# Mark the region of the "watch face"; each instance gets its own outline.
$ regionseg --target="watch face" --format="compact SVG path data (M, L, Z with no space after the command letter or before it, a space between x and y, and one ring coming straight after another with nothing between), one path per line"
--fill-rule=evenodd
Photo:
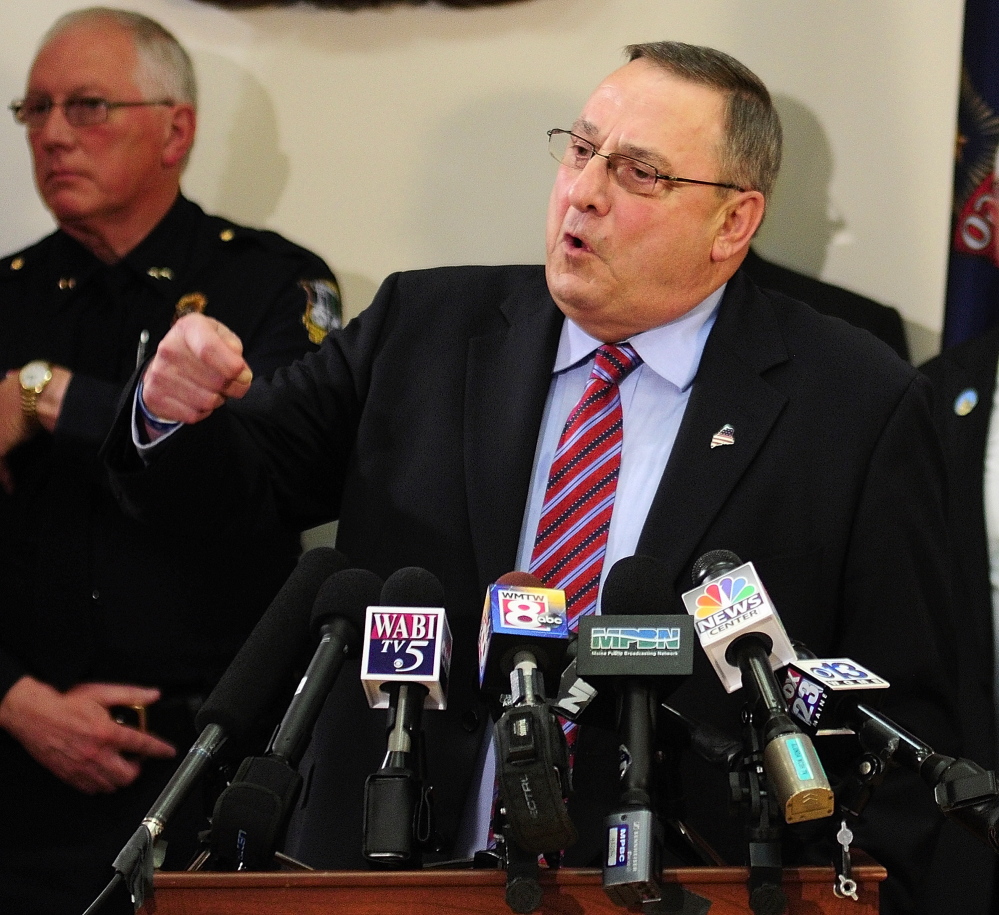
M21 371L20 376L20 381L23 386L30 389L35 389L44 384L50 376L50 369L47 363L40 361L34 361L24 366Z

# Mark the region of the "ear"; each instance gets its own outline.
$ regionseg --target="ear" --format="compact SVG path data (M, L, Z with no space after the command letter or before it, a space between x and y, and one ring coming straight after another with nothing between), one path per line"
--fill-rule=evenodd
M715 262L721 262L745 251L762 221L765 209L765 198L758 190L736 192L725 204L720 212L721 224L715 236L711 254L712 258Z
M165 140L162 157L163 167L172 168L183 164L193 144L196 126L196 114L192 105L180 103L173 108L170 119L167 123Z

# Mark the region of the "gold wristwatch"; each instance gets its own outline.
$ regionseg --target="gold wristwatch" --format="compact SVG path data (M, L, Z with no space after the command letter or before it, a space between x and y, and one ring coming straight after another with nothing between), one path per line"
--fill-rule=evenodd
M50 363L42 360L33 360L21 368L19 375L21 389L22 412L26 420L33 423L38 421L37 410L38 399L53 377Z

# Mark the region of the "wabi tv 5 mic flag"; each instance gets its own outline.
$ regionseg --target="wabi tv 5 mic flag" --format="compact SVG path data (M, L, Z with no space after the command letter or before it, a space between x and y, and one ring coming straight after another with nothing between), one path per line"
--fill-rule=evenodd
M383 603L368 608L364 630L361 679L371 708L389 708L393 684L419 684L425 691L423 706L428 709L442 710L446 708L448 679L452 646L452 638L443 603L443 591L438 583L427 595L426 570L411 567L397 571L387 579L380 598ZM423 604L426 599L440 605Z

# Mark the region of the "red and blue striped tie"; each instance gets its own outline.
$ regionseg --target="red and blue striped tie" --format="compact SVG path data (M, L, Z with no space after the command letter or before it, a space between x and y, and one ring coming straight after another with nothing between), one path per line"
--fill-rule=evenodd
M530 568L548 587L565 590L569 629L576 631L579 617L595 610L621 459L623 418L619 388L620 382L641 363L641 358L629 344L603 344L596 352L595 362L582 397L567 419L552 462Z

